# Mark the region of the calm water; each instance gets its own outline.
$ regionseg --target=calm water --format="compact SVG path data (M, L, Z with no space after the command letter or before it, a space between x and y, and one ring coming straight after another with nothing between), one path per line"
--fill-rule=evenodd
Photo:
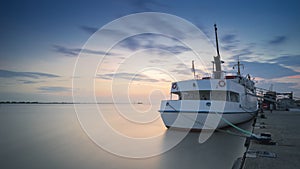
M190 133L177 145L168 151L162 154L147 158L136 159L121 157L104 150L91 141L82 129L77 119L73 105L0 105L0 168L52 168L76 168L80 169L84 168L119 169L156 169L169 168L176 169L189 168L202 169L231 168L236 158L242 156L245 150L244 145L245 138L230 135L220 132L216 132L203 144L198 143L199 133L195 132ZM126 122L123 118L117 117L116 111L113 105L108 104L106 105L101 105L101 110L111 124L114 129L125 135L138 138L153 137L160 135L176 134L180 134L184 131L169 131L165 129L156 111L158 107L154 107L149 110L152 114L147 120L156 119L148 125L142 124L138 124L139 127ZM121 105L118 107L127 113L129 118L131 114L141 113L149 108L145 105L137 105L136 112L132 112L131 105ZM106 144L114 144L114 147L121 149L129 145L127 145L107 139ZM158 148L163 149L167 140L165 136L156 143L152 144ZM90 108L94 105L83 105L81 110L86 110L87 114L94 110ZM251 121L240 125L243 129L250 129ZM105 137L105 135L101 135L98 137ZM235 131L234 129L228 128L227 129ZM131 151L135 151L134 146Z

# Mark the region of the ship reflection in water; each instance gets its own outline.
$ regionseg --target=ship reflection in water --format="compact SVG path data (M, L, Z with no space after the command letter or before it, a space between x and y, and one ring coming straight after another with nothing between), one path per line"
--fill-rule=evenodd
M93 133L103 140L105 144L112 145L116 150L121 149L131 150L127 153L140 150L150 151L163 150L169 148L170 144L175 146L164 153L147 158L127 158L115 155L101 148L92 142L82 129L77 119L73 105L4 105L0 106L0 128L1 138L0 145L2 149L0 153L1 158L0 162L1 168L91 168L103 168L108 169L113 168L132 169L139 168L151 169L170 168L174 169L191 168L231 168L235 160L243 155L245 138L231 135L221 132L216 132L205 142L201 144L198 142L199 136L199 132L190 132L176 145L170 138L185 134L185 131L179 130L167 130L164 125L157 111L159 105L153 107L149 109L149 105L143 104L135 104L134 106L127 104L116 106L112 104L103 104L99 105L101 113L108 123L118 134L129 138L133 138L147 141L150 138L157 138L151 147L139 147L139 145L119 142L113 139L107 138L107 131L103 133L97 133L98 129L94 128ZM99 112L93 112L94 105L81 105L81 110L85 110L87 120L94 117L90 114L99 114ZM137 119L132 120L134 114L138 116L147 116L151 122L143 123L138 123ZM241 124L239 127L250 130L251 126L251 121ZM96 126L95 121L91 120L91 127ZM235 131L231 128L225 129ZM136 109L133 113L132 109Z

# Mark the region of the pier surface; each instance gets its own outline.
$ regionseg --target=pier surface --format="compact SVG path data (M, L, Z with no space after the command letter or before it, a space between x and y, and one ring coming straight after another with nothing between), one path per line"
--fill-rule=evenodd
M243 169L281 169L285 168L292 169L300 169L300 111L273 111L272 113L269 111L265 111L266 118L262 118L258 117L255 127L253 132L257 134L260 133L271 133L272 142L277 142L273 145L261 144L254 140L250 141L248 152L252 150L255 150L263 152L269 152L274 155L275 153L277 157L259 157L259 155L256 157L245 157L244 162Z

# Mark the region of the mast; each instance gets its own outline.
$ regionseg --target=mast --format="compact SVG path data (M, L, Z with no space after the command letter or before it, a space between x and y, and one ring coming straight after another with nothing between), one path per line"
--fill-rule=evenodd
M215 32L216 44L217 52L217 56L221 57L220 56L219 50L218 41L217 30L217 26L218 25L214 24Z
M195 71L194 60L192 60L192 71L195 79L196 75L195 77Z
M238 64L237 62L238 70L237 74L240 75L241 74L240 69L240 62L238 58Z
M237 75L240 76L241 74L240 68L242 65L244 69L244 65L239 63L241 62L240 61L238 56L238 60L237 64L236 63L233 67L234 69L237 65L238 71L237 69Z
M214 78L216 79L220 79L221 77L222 70L221 69L221 63L223 63L220 58L219 48L218 43L217 28L217 26L218 25L214 24L215 32L216 44L217 52L217 56L214 56L214 60L215 68L216 70L212 73L214 73Z

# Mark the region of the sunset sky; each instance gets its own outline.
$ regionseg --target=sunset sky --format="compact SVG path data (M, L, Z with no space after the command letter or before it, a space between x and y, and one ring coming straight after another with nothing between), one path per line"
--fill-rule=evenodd
M72 101L72 80L83 82L85 77L94 78L93 87L73 84L74 90L78 97L77 101L92 101L90 95L95 96L98 102L135 102L139 101L148 102L157 101L168 96L170 85L172 81L188 79L193 78L191 71L191 60L195 60L197 74L203 76L211 71L211 64L212 56L216 53L214 47L214 32L213 25L217 22L218 28L221 58L225 61L224 68L227 72L233 72L232 67L238 56L245 67L243 74L251 74L257 82L256 86L269 89L271 85L277 92L288 92L293 91L295 96L300 97L300 50L299 46L300 38L300 2L296 0L276 1L261 1L257 0L241 1L223 1L219 0L211 1L156 0L144 1L136 0L62 1L48 0L40 1L36 0L20 1L0 1L0 18L1 24L0 37L0 101L12 100L21 101ZM118 23L118 18L141 12L159 12L169 14L185 20L199 29L204 34L198 34L202 39L199 49L200 59L194 58L192 50L182 43L182 39L192 42L194 37L191 31L182 23L159 17L152 18L152 24L145 26L146 21L137 19L133 22L146 33L119 40L107 53L104 46L114 41L119 34L130 34L135 27L125 23L115 26L118 31L113 32L109 29L102 31L113 23ZM149 34L152 28L164 32L171 32L179 37ZM182 37L183 32L187 32L187 37ZM80 63L82 57L86 63ZM75 67L76 62L80 68ZM95 70L91 65L97 66Z

